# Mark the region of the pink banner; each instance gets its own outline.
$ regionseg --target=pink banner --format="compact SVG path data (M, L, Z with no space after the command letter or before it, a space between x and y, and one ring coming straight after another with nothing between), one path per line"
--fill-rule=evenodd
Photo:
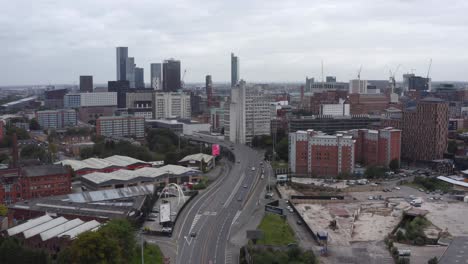
M212 147L212 155L215 156L219 156L220 154L220 148L219 144L213 144Z

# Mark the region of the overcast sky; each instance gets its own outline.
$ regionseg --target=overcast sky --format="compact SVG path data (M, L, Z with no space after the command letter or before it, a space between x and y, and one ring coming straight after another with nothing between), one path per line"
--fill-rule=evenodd
M145 68L145 81L149 82L149 64L171 57L181 60L182 68L187 70L185 82L203 82L205 74L212 74L214 82L230 81L230 55L231 51L240 57L240 77L251 82L259 81L272 82L290 81L301 82L308 76L321 80L321 61L324 61L324 75L335 75L340 80L345 81L356 77L358 69L362 65L361 79L388 79L390 69L395 69L398 64L402 64L396 80L401 80L401 74L415 69L415 73L426 76L429 59L433 59L431 74L432 80L467 80L468 60L468 0L327 0L281 1L271 0L60 0L55 1L39 0L0 0L1 13L0 20L0 85L78 83L78 75L94 75L94 83L103 83L116 78L115 46L129 46L129 56L133 56L138 67Z

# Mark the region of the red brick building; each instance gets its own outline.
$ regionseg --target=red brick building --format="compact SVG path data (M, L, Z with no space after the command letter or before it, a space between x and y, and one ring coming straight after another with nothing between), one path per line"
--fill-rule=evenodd
M69 170L60 165L42 165L36 166L0 170L0 203L7 204L14 203L23 200L34 198L57 195L68 194L71 190L71 174Z
M367 166L371 165L387 167L394 158L400 162L401 150L401 130L389 128L379 130L374 130L362 129L349 131L356 140L355 149L355 161L363 165Z
M320 113L320 106L323 104L338 104L340 99L346 100L347 99L348 91L336 90L333 91L327 91L314 93L312 96L309 96L304 108L308 111L315 115L321 114Z
M385 109L389 108L391 106L390 101L390 97L386 95L382 94L350 94L348 101L350 105L350 111L351 115L372 114L379 114L383 113Z
M341 173L352 173L354 170L354 147L355 143L351 136L339 134L331 136L311 130L307 131L299 131L289 134L289 162L291 173L298 175L320 177L335 177Z

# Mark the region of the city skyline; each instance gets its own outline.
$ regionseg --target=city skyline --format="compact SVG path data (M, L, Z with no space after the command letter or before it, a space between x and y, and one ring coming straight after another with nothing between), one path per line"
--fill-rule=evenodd
M181 61L181 71L187 70L185 82L203 82L206 74L221 82L230 82L230 64L229 55L232 51L242 59L242 79L253 82L303 82L306 76L321 80L321 61L324 61L324 75L334 75L340 81L347 81L356 77L359 66L363 65L361 79L389 79L389 69L395 69L398 64L402 65L397 75L399 82L403 73L414 71L417 75L426 76L430 57L433 61L431 72L432 80L441 81L448 80L458 81L467 80L463 70L468 64L463 45L468 39L465 33L468 22L462 11L468 6L464 1L455 1L448 5L434 1L378 1L370 5L362 0L346 1L333 1L325 3L302 1L293 4L285 2L261 1L233 3L182 1L175 4L142 0L127 8L113 1L75 3L60 1L32 4L28 1L5 3L1 39L6 48L0 50L0 57L10 63L0 66L4 76L0 81L0 85L15 85L59 83L78 83L79 75L93 75L95 83L105 83L110 80L115 80L115 47L122 46L128 47L139 66L145 69L145 83L150 84L150 63L159 62L172 57ZM19 21L15 18L19 15L25 18Z

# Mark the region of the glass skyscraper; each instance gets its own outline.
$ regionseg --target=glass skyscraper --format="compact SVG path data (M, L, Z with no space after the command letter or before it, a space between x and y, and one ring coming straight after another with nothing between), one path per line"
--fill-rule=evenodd
M165 60L163 64L163 91L166 92L174 92L178 91L181 87L181 76L180 61L172 59L168 59L170 60Z
M127 65L128 51L128 47L117 47L116 50L116 73L117 81L127 80L127 78L126 74L127 68L126 63Z

